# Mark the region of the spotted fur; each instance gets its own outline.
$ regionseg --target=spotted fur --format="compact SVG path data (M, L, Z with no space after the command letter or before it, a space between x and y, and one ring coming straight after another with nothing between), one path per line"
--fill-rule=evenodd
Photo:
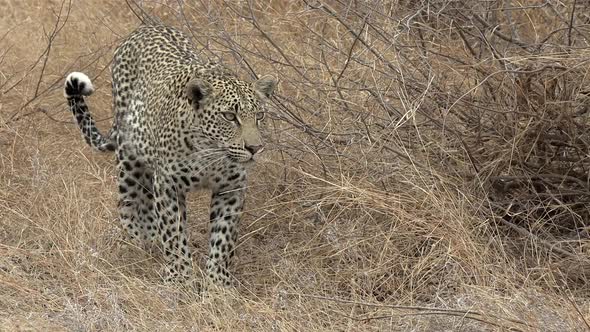
M246 183L246 167L264 147L258 127L264 117L264 104L271 95L277 81L268 75L253 83L242 81L219 65L201 61L187 37L175 29L159 25L143 26L131 33L115 52L112 68L112 89L115 118L110 133L104 136L98 131L84 98L93 92L92 82L85 74L73 72L67 77L64 90L69 106L87 143L98 151L116 151L118 175L120 222L134 240L141 241L159 240L166 260L165 281L187 280L192 274L192 259L188 244L186 212L186 196L189 191L204 188L211 189L209 254L206 269L208 279L215 284L229 285L231 280L229 271L238 236L238 224L243 208Z

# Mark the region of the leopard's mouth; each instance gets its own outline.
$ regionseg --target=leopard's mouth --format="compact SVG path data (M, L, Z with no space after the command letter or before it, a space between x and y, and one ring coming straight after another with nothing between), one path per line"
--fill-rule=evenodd
M246 164L255 162L254 154L251 154L250 152L243 150L234 149L230 149L228 150L229 154L229 157L233 160L240 163L244 163Z

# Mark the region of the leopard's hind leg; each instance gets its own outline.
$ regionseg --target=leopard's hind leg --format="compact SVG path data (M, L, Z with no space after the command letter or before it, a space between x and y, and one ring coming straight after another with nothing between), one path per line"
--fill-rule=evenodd
M117 154L118 164L119 214L121 225L127 232L133 241L145 248L156 239L158 232L154 211L153 172L147 167L146 163L130 150L125 148L126 144L121 144Z

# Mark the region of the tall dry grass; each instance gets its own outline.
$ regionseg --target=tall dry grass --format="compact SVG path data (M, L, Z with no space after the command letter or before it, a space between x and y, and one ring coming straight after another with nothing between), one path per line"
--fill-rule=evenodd
M586 330L590 319L588 284L588 70L590 29L587 3L579 1L321 1L129 1L5 1L0 3L0 169L0 330L218 330L379 331ZM141 21L138 17L160 20L190 33L203 58L222 62L245 79L271 72L281 80L265 130L270 149L252 175L241 233L236 276L240 283L236 290L204 297L189 289L163 285L158 276L162 260L126 243L117 222L113 156L94 154L83 142L60 93L64 75L73 70L85 71L99 88L89 101L102 129L111 123L109 62L115 45ZM202 267L206 250L207 193L195 193L190 201L191 238L197 265Z

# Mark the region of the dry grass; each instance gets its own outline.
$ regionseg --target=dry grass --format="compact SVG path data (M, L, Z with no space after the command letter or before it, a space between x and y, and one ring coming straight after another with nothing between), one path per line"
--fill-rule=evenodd
M0 330L51 330L100 331L153 330L446 331L518 330L572 331L590 329L588 226L590 201L587 104L590 19L580 0L574 12L573 1L543 2L489 1L270 1L140 2L145 13L191 33L204 58L221 61L245 78L272 72L282 79L267 128L270 150L254 172L243 222L236 276L241 283L234 291L203 297L187 289L162 285L158 273L162 260L127 244L117 224L113 156L93 153L83 142L61 95L62 78L71 70L82 70L92 77L98 90L89 102L103 129L110 125L110 77L108 68L114 45L140 22L129 7L120 1L28 1L0 0L0 211ZM202 267L206 250L207 194L193 194L189 214L196 264Z

